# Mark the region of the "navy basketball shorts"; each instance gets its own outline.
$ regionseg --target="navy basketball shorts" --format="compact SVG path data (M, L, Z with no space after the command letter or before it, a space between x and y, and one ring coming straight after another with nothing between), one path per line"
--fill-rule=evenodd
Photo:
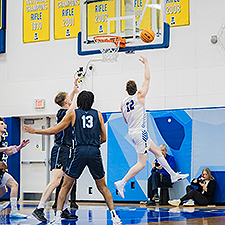
M69 163L66 172L67 175L75 179L78 179L82 173L85 167L88 166L90 172L94 180L100 179L104 177L106 175L105 174L102 162L101 153L98 147L94 146L86 145L88 146L79 146L75 148L74 154Z
M70 148L66 146L64 146L54 145L51 152L51 172L54 169L61 169L63 167L65 168L67 166L69 154L70 154Z

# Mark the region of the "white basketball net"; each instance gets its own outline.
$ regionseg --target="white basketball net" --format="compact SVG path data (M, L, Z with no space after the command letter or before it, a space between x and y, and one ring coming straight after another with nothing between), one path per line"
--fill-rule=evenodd
M101 37L101 40L100 38L96 40L94 38L95 43L98 44L99 44L99 48L102 54L102 61L105 62L111 63L113 62L117 62L118 53L120 44L120 38L119 40L118 38L116 42L104 42L105 39L109 39L109 37ZM114 38L115 39L117 38L112 37L112 38L110 36L110 40L111 39Z

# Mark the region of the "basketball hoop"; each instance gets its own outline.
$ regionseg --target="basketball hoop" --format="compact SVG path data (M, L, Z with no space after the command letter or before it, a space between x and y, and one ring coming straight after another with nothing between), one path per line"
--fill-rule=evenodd
M119 48L125 47L126 45L126 39L119 36L109 35L99 35L101 36L97 36L93 37L94 40L96 44L99 44L101 53L102 53L104 63L105 62L113 62L117 61L118 54Z

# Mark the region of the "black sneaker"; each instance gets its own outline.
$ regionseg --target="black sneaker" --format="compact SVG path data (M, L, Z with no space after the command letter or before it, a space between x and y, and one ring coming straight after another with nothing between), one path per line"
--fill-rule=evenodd
M78 218L78 216L76 215L71 214L68 209L66 209L62 211L61 218L64 218L70 220L74 220Z
M155 193L152 199L152 200L156 201L154 200L160 200L160 198L157 193Z
M56 210L57 208L57 203L56 202L52 205L52 209Z
M72 209L78 209L79 206L78 206L76 202L71 202L70 207Z
M47 222L47 220L44 213L44 208L39 208L41 209L36 208L33 212L32 215L37 219L42 222Z
M147 202L146 206L156 206L156 203L153 201L151 200Z

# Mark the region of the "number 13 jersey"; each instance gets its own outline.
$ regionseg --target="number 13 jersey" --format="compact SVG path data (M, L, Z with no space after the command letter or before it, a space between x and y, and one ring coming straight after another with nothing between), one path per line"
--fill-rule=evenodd
M81 109L77 109L75 110L76 116L74 127L75 131L74 134L75 146L92 145L98 147L100 147L100 137L101 125L99 120L98 111L94 109L87 111Z
M129 128L129 130L147 130L147 126L146 113L145 106L140 103L137 98L137 94L131 96L129 96L123 100L122 104L122 108L123 114L128 124Z

